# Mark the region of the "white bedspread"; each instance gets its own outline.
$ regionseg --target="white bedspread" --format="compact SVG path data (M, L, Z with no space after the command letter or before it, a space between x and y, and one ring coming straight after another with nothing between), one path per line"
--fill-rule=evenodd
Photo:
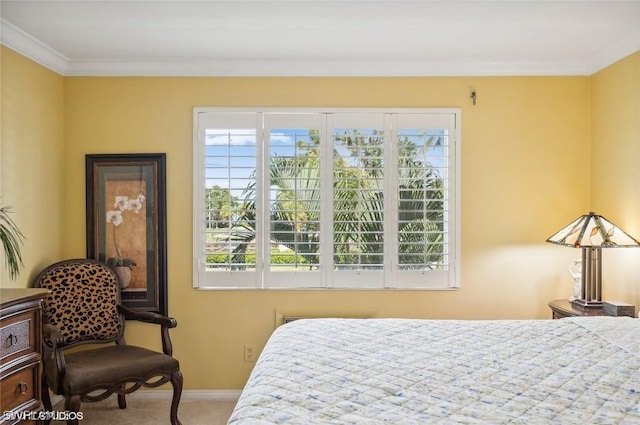
M278 328L269 340L256 365L229 421L231 425L290 424L470 424L640 424L640 320L628 318L592 317L555 320L502 321L407 320L403 319L326 319L298 320Z

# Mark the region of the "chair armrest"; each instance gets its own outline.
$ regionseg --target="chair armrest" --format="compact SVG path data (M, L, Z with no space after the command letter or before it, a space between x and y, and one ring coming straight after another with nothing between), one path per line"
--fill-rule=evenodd
M50 345L52 347L44 350L44 361L48 360L53 353L53 358L56 364L57 374L57 378L56 382L60 383L66 372L66 364L63 350L66 345L66 342L55 326L48 323L42 325L43 339L49 343L44 346Z
M55 350L59 347L63 347L65 344L63 338L55 326L48 323L43 325L43 335L45 340L52 346L53 350Z
M163 351L167 355L172 356L172 345L168 330L177 326L177 322L175 318L164 316L155 312L137 311L132 310L118 303L117 307L119 312L127 319L135 320L147 323L157 324L161 326L161 335Z
M140 311L135 311L128 308L122 305L118 305L118 309L120 313L124 315L125 319L137 320L142 322L158 324L165 327L170 328L175 328L177 325L177 321L173 318L165 316L154 312Z

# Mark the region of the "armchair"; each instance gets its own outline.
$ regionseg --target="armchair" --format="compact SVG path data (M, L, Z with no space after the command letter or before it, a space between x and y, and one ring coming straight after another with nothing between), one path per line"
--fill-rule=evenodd
M48 388L54 393L65 397L65 410L79 413L82 402L93 402L102 400L116 392L119 408L126 408L126 395L142 387L155 387L170 382L173 388L173 395L170 413L171 425L181 425L177 415L182 389L183 379L178 360L172 357L172 345L168 330L177 326L176 320L153 312L136 312L120 304L120 291L118 277L111 267L100 261L89 259L73 259L58 262L47 267L35 278L34 286L49 289L50 293L43 301L43 360L42 393L45 410L53 410ZM125 318L159 325L163 352L159 352L126 344L124 336ZM90 349L66 351L83 344L93 344ZM68 421L68 425L77 425L77 419Z

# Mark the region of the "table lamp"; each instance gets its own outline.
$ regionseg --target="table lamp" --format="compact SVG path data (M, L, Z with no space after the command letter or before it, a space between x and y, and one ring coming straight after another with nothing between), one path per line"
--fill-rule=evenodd
M572 304L580 308L602 308L602 285L601 281L602 273L602 248L617 248L640 247L640 243L621 229L600 215L591 212L581 216L548 238L546 242L572 247L581 248L582 252L581 292L579 297L573 300Z

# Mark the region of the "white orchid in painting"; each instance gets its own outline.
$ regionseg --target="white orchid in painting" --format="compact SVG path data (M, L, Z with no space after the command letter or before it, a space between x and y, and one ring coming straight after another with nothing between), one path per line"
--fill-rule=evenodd
M124 266L130 267L136 265L133 259L123 257L117 242L116 233L117 227L121 225L124 220L123 213L127 211L132 211L137 215L142 208L142 205L145 200L145 196L141 194L136 198L130 199L126 196L116 196L113 206L114 209L107 211L106 216L107 224L113 224L113 239L116 252L116 256L107 259L107 263L115 267Z

